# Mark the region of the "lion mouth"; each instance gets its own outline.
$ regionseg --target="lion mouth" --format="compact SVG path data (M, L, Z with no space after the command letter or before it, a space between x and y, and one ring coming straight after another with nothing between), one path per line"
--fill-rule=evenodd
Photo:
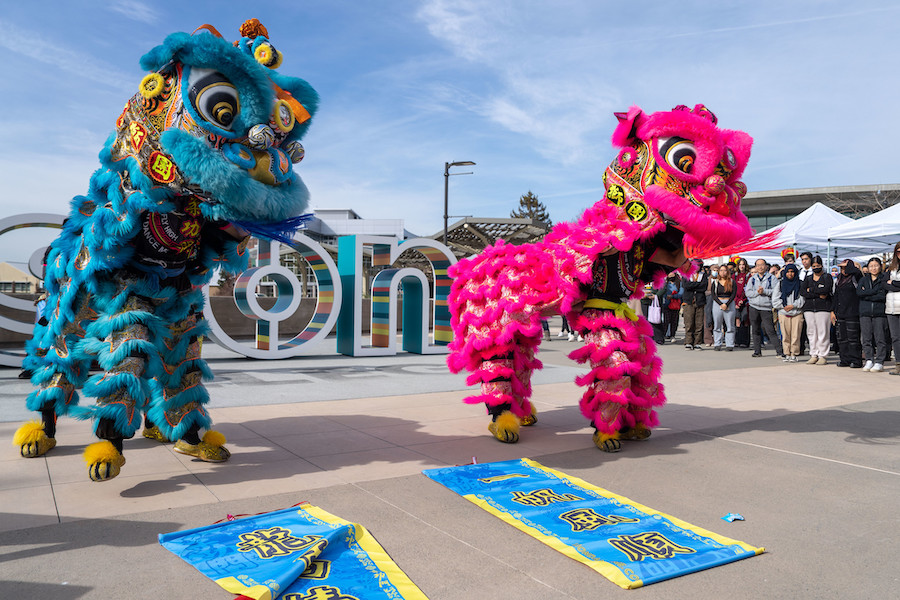
M649 241L650 245L654 250L648 261L662 267L666 274L683 267L689 260L685 253L685 247L684 243L685 231L675 220L663 214L664 229L655 234Z
M671 252L675 252L684 248L684 242L685 230L675 220L664 213L661 214L666 228L656 234L651 240L654 246L664 249Z

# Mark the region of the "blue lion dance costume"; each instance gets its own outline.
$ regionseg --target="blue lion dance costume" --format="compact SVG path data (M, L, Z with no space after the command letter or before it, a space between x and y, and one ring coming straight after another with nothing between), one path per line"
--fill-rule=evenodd
M208 24L191 34L175 33L140 59L149 74L141 81L139 92L128 101L99 157L103 166L92 175L88 194L73 198L70 215L46 256L45 285L48 293L46 319L36 326L24 364L36 388L27 400L28 409L41 412L42 420L22 425L13 438L23 457L39 457L55 447L55 423L59 414L94 420L98 441L84 451L90 478L99 482L116 476L125 462L121 441L134 435L144 419L143 436L162 441L176 440L175 450L213 463L228 460L224 436L211 430L207 410L209 396L201 381L213 378L199 351L205 330L202 289L217 268L239 272L245 268L249 233L277 238L297 227L308 204L308 191L292 165L303 158L302 138L316 109L319 98L306 81L277 73L282 57L269 40L267 31L255 18L241 26L241 39L231 44ZM77 389L96 399L93 406L79 405ZM89 374L94 360L103 373Z

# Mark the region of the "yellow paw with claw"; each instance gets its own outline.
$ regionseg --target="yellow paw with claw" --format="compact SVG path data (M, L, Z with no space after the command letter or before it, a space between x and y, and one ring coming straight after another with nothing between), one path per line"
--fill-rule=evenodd
M121 468L126 462L125 458L110 441L102 441L91 444L85 449L84 458L88 466L89 477L93 481L106 481L115 477L120 473Z
M154 425L153 427L144 427L141 435L145 438L155 440L162 443L167 443L171 441L162 433L158 426Z
M520 424L523 426L531 426L537 423L538 420L536 407L532 404L531 410L531 414L520 419Z
M174 447L174 451L181 454L192 456L206 462L222 462L226 461L230 458L231 454L224 446L226 440L224 434L211 430L205 433L202 440L197 444L191 444L182 439L177 441Z
M42 423L34 421L23 424L14 434L13 444L20 448L20 454L26 458L35 458L43 455L56 446L56 440L47 436L44 431L44 427Z
M495 438L500 441L506 443L516 443L519 438L519 431L520 423L518 418L509 411L504 411L492 422L490 423L488 428Z
M629 440L647 440L651 435L651 430L642 425L637 425L636 427L623 429L619 434L620 439Z
M621 451L621 444L619 441L619 433L611 434L604 434L599 431L595 431L593 435L593 442L602 451L611 453Z

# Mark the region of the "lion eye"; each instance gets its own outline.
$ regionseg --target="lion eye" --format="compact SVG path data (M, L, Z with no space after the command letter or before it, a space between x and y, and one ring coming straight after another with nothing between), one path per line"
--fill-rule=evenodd
M684 173L691 174L697 155L697 150L692 142L683 138L673 136L673 137L659 139L659 154L670 166Z
M192 67L188 79L188 97L191 104L201 118L223 129L230 131L233 122L240 110L239 96L236 87L221 73L208 69Z

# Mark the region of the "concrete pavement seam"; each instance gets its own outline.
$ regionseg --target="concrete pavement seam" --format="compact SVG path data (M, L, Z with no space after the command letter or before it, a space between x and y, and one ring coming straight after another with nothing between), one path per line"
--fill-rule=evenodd
M730 439L725 437L712 435L694 431L683 431L686 433L708 438L716 439L724 441L773 451L837 464L873 471L896 476L900 476L900 473L853 463L787 450L772 447L738 440Z
M59 509L57 501L55 494L55 489L50 470L48 461L46 457L42 457L44 462L45 468L47 472L51 495L56 513L58 522L61 523L61 518L59 513Z

